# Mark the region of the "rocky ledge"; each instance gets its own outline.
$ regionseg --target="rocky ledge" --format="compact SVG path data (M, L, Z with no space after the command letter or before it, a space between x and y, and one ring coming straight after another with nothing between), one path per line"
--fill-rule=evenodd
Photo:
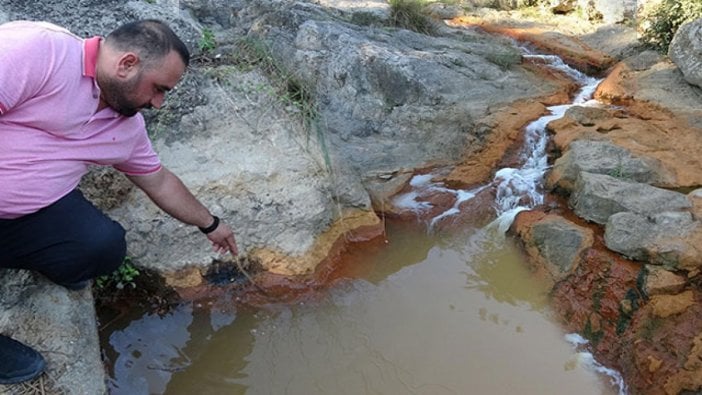
M575 29L577 37L548 25L516 23L499 12L452 20L431 37L387 26L388 6L383 1L356 2L334 1L106 1L96 8L91 1L20 2L0 0L0 20L41 19L61 24L82 35L105 34L124 20L152 17L168 20L196 54L194 65L162 111L147 114L149 128L161 157L210 207L234 224L245 256L271 274L296 275L310 273L345 242L378 236L384 231L376 213L392 207L385 204L404 187L415 170L438 165L454 166L446 181L467 186L484 180L518 139L521 127L572 93L573 84L559 75L548 75L522 60L509 36L557 53L584 69L608 74L596 93L599 100L618 107L574 108L552 125L554 166L547 183L552 192L549 205L518 216L512 231L521 238L537 272L552 279L552 294L566 326L590 338L597 358L621 371L639 393L677 393L700 390L702 327L699 284L700 234L699 150L702 122L702 99L696 73L699 22L683 28L668 58L638 49L631 30L620 24L587 30ZM49 360L47 384L54 392L99 394L105 391L91 291L70 292L28 272L0 271L0 330L36 346ZM198 232L163 215L117 173L96 170L82 187L101 207L128 227L129 254L137 266L155 271L173 287L192 290L207 283L207 272L221 257L214 256ZM289 97L314 97L312 124L307 101L290 101ZM260 45L268 51L254 52L255 60L236 56ZM204 31L215 36L215 49L202 45ZM448 11L442 18L461 17Z

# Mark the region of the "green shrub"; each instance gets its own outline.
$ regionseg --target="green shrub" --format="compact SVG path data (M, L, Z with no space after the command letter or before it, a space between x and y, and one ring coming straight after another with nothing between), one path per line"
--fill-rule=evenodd
M258 67L263 73L269 77L278 100L287 106L291 106L302 115L306 124L312 122L318 115L312 90L308 88L296 77L294 72L290 71L278 60L273 55L272 50L266 42L255 38L244 38L236 42L238 50L233 56L232 62L243 69Z
M428 3L428 0L389 0L389 4L391 9L391 21L395 26L425 34L433 34L437 31L432 20L425 12L425 8Z
M672 40L675 33L680 26L686 23L702 17L702 1L698 0L662 0L661 2L644 11L638 26L642 32L642 41L648 46L662 52L667 52L669 45Z
M96 278L95 284L98 289L102 289L108 287L113 286L118 289L122 289L129 285L132 288L136 288L135 280L140 274L139 270L134 267L131 263L131 259L127 256L121 266L110 275L103 275Z
M505 51L500 51L489 53L485 56L486 60L487 60L498 66L504 70L508 69L514 65L521 63L521 54L516 50L503 50Z
M214 50L216 46L215 36L211 29L205 27L202 31L202 35L198 42L198 46L200 50L204 53L208 53Z

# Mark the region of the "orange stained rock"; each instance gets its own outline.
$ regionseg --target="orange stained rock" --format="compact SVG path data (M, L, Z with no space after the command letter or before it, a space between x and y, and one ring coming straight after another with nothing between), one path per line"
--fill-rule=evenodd
M594 97L599 100L617 105L627 105L631 103L633 99L633 94L630 90L626 88L625 84L629 78L631 71L629 67L624 63L620 62L609 72L607 76L598 86L594 94Z
M630 151L634 155L651 158L659 162L669 175L656 186L662 187L677 188L694 187L702 185L702 158L699 154L702 150L702 130L690 126L685 119L676 116L670 112L651 104L630 102L630 106L623 110L609 110L609 116L589 120L584 124L567 116L548 124L548 130L554 134L553 143L562 151L567 150L570 143L575 140L606 140Z
M273 303L283 303L316 298L326 289L341 278L351 278L355 276L348 270L363 270L360 265L344 266L344 262L357 251L376 250L384 245L385 224L372 212L360 210L350 210L344 217L331 226L329 230L318 237L310 253L296 257L269 250L254 250L248 258L265 270L251 275L254 284L247 280L240 284L233 283L231 287L206 282L198 269L182 270L167 283L175 289L182 300L214 300L225 298L236 305L261 306ZM231 300L230 290L237 288L235 300ZM347 250L351 243L359 247Z
M570 330L583 334L593 340L593 351L601 362L608 366L617 367L622 347L617 328L623 318L621 304L630 297L641 298L637 293L631 294L632 290L636 290L638 277L642 266L626 260L605 248L599 239L593 247L581 254L582 262L571 276L557 283L551 292L551 299L555 310L562 319L565 326Z
M197 287L203 283L203 277L201 271L197 268L191 267L176 272L166 273L163 274L166 285L176 288L186 288Z
M701 389L702 381L702 366L700 366L700 344L702 333L702 308L699 291L689 290L678 295L679 300L671 304L680 304L675 309L676 313L663 318L656 313L661 307L655 305L653 301L642 306L635 312L630 325L618 339L620 350L619 359L620 371L626 379L631 393L642 394L678 394L685 390L695 391Z
M312 273L321 262L339 254L348 242L355 242L367 240L384 235L384 227L379 217L373 211L351 210L338 220L324 233L318 236L314 243L305 255L297 256L292 256L268 249L257 249L252 252L253 258L259 261L263 268L272 273L292 276Z
M663 362L663 361L654 357L649 355L648 357L649 363L650 361L649 368L649 372L653 373L654 372L658 370L661 366Z
M528 42L541 51L559 56L569 65L589 74L599 73L606 70L615 63L615 59L603 52L591 48L577 38L535 27L526 27L512 26L496 23L486 22L476 17L460 17L452 20L448 23L453 26L478 27L486 32L506 35L519 41Z
M592 247L594 243L594 231L590 228L578 225L570 221L559 215L547 213L536 210L521 211L516 217L514 222L510 230L515 233L523 242L524 249L529 258L528 260L530 265L539 274L544 273L552 285L573 273L575 269L581 262L581 258L582 252ZM535 226L544 225L549 224L552 226L569 227L571 231L577 231L581 238L581 243L576 254L571 262L557 262L551 261L545 253L549 246L545 246L537 241L533 231ZM562 272L564 267L570 268L569 272Z
M650 299L653 314L657 317L664 318L683 312L689 307L694 304L694 294L690 291L686 291L676 295L656 295Z
M466 159L457 165L443 180L449 184L461 186L475 185L488 181L496 167L510 147L519 142L522 128L531 121L536 119L545 113L546 107L538 101L524 100L515 103L494 113L482 120L476 128L486 128L487 139L480 150L466 153Z
M519 150L523 141L523 128L531 122L546 114L548 106L567 103L578 88L577 84L571 79L565 75L536 64L525 63L523 67L541 80L546 81L554 86L553 91L536 97L516 101L491 113L476 122L475 131L482 131L486 136L484 141L477 146L473 145L466 147L463 160L457 164L451 172L440 180L457 187L463 187L485 183L489 180L500 163L505 160L510 150L515 151Z

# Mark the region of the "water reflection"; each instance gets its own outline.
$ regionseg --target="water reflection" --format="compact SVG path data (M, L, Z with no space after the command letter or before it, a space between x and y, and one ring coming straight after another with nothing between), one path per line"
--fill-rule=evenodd
M547 296L548 284L540 278L534 277L524 263L524 259L517 251L516 247L511 239L506 238L496 225L481 229L471 236L459 251L468 258L467 267L464 273L466 283L465 287L481 292L485 297L516 306L521 305L542 312L546 309L548 301Z
M114 394L157 393L164 393L166 384L174 372L189 366L189 357L182 351L191 336L188 329L193 320L192 309L188 306L182 306L164 315L148 314L131 322L128 327L123 330L113 332L109 340L110 346L118 355L113 365L113 379L109 381L110 392Z
M220 306L183 306L166 316L144 315L110 336L110 343L118 353L113 374L114 393L153 394L428 394L534 394L557 393L581 394L616 393L601 377L578 362L576 351L566 342L559 328L549 320L543 286L526 272L517 251L509 244L478 232L465 243L457 239L430 239L423 232L389 224L389 246L374 256L365 257L359 264L368 269L363 276L342 281L313 300L292 305L274 304L255 311L233 310L232 304L220 301Z

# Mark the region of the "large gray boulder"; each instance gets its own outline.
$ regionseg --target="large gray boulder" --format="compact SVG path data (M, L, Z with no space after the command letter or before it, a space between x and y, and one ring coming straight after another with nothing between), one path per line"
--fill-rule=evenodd
M688 211L692 206L686 195L676 192L654 187L646 184L622 180L608 175L581 172L577 180L569 202L578 216L592 222L606 224L611 215L621 212L631 212L647 216L668 211Z
M564 218L554 215L547 215L533 223L529 231L520 234L524 243L526 251L536 265L541 265L546 270L554 282L558 282L571 275L580 262L583 251L592 246L594 238L592 230L578 225Z
M549 183L553 186L557 186L567 190L572 190L581 171L589 173L615 176L632 181L649 184L671 184L672 176L661 165L656 159L634 155L628 150L605 140L596 141L592 140L576 140L569 144L568 149L561 157L557 159L549 176Z
M673 62L677 65L687 82L698 87L702 88L702 18L683 25L679 27L669 47L668 55Z
M161 19L167 22L189 47L193 51L199 50L197 45L201 30L200 24L178 7L178 2L171 0L148 1L131 0L133 1L116 0L99 1L95 0L36 2L5 0L0 0L0 10L4 11L9 19L14 20L25 19L46 21L60 25L81 36L105 35L118 26L132 20L147 18Z
M605 242L608 248L618 252L632 259L648 262L655 265L662 265L668 268L692 270L702 266L702 250L699 246L702 234L702 225L699 221L695 221L689 212L671 212L667 211L649 215L644 215L631 212L622 212L612 215L607 222L605 230Z
M549 89L517 65L521 56L509 41L471 31L451 30L442 36L432 37L404 30L369 28L331 19L329 14L308 4L294 3L287 10L277 7L256 20L249 34L258 36L271 44L277 59L313 92L333 155L336 160L346 163L361 175L424 166L428 163L454 161L467 150L475 152L486 142L474 129L477 118L485 116L487 111L518 99L539 94Z

